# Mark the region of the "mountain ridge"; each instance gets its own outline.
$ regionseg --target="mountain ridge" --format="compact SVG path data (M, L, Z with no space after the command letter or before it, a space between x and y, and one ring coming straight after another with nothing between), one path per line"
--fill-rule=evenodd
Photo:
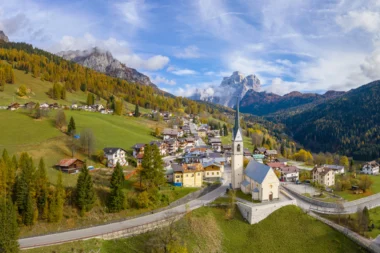
M255 75L251 75L245 76L238 71L234 71L230 77L224 77L220 85L216 86L208 87L204 89L196 89L193 95L189 97L190 99L204 101L226 106L233 108L236 104L236 97L242 99L247 92L251 90L260 90L261 84L259 79Z
M76 50L62 51L57 53L57 55L67 60L69 60L110 76L122 79L127 81L144 85L152 86L153 88L158 89L156 85L152 83L149 77L139 72L135 69L128 67L115 58L113 56L111 52L95 47L88 50Z

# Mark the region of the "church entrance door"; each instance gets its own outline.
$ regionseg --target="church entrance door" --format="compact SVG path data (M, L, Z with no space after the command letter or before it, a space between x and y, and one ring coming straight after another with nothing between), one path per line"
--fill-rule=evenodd
M272 201L273 199L273 195L272 191L269 195L269 201Z

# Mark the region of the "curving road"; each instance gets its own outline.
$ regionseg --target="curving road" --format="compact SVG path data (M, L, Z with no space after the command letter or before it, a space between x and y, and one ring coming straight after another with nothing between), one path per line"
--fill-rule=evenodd
M137 218L114 223L70 231L65 232L34 237L19 239L19 244L22 249L28 248L39 247L73 241L96 237L105 234L153 222L163 220L173 215L183 213L189 210L193 210L213 201L217 198L225 193L230 183L230 170L227 169L223 183L221 186L209 193L195 200L193 200L187 203L170 209Z

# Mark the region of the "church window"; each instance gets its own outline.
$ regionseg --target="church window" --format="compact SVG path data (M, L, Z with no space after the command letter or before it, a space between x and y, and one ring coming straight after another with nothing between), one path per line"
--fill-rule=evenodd
M241 145L239 143L237 146L237 152L240 152L241 150Z

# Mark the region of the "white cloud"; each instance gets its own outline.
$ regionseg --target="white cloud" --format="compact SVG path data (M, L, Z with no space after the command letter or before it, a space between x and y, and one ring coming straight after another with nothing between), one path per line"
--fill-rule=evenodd
M96 38L91 34L87 33L82 37L64 36L58 44L53 47L53 51L58 52L58 51L77 50L85 50L90 48L97 47L110 51L114 57L129 67L145 70L149 70L153 71L162 69L169 63L170 59L166 56L158 55L143 57L134 53L130 51L129 44L125 41L121 41L111 37L106 40L101 40Z
M125 1L121 3L116 3L115 6L116 10L123 16L123 20L128 24L134 27L135 28L145 28L147 25L146 20L144 19L148 14L149 9L150 11L150 6L146 4L144 0L128 0L130 1Z
M337 17L336 20L337 24L341 26L346 32L359 28L363 29L366 31L371 33L378 32L380 27L380 16L379 12L367 11L351 11L346 14Z
M169 66L166 71L179 76L190 75L194 75L198 73L197 71L185 68L186 69L181 69L177 67L173 66Z
M197 58L201 57L201 54L199 52L199 48L197 46L193 45L187 47L182 51L178 52L174 55L178 58L185 58L183 59Z
M285 81L280 78L274 78L269 86L265 87L265 91L271 92L279 95L283 95L291 92L292 91L298 91L300 90L305 91L305 89L308 90L309 83L308 85L307 83L291 82Z
M153 83L158 84L174 85L176 85L176 81L172 79L170 80L164 77L158 75L156 76L152 79L152 81Z

